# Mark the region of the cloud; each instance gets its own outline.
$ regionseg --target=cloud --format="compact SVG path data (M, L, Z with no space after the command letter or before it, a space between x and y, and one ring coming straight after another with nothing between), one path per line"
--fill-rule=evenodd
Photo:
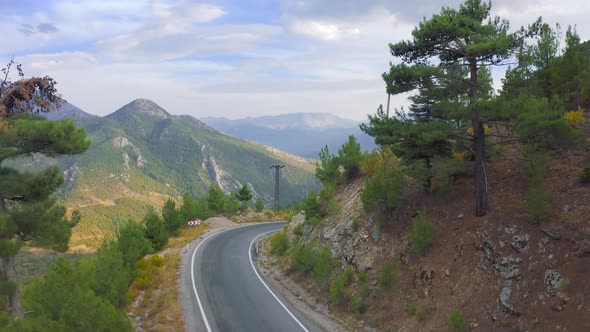
M57 27L50 23L44 22L43 23L39 23L37 26L37 30L38 32L47 34L51 33L55 33L59 31L57 28Z
M297 20L291 23L290 30L295 33L300 34L315 39L328 41L333 40L340 40L344 38L358 37L360 31L358 28L350 27L345 27L337 24L310 20Z

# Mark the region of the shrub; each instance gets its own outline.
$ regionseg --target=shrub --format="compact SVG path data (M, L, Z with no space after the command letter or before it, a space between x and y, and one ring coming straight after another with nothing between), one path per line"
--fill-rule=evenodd
M261 212L264 208L264 203L262 199L261 198L257 198L255 204L255 209L257 212Z
M565 292L568 290L571 284L571 280L566 278L564 278L560 281L559 286L558 286L560 291Z
M288 250L289 246L289 239L287 235L284 231L280 231L270 237L271 245L270 252L271 254L280 256L281 255Z
M358 230L360 227L360 222L358 218L354 218L351 225L352 229L354 232L358 231Z
M353 273L352 267L347 266L344 271L335 277L330 286L330 296L333 303L337 304L341 304L345 302L350 296L346 288L346 287L352 279Z
M268 218L272 218L274 215L273 211L267 210L264 213L264 215Z
M359 272L357 276L359 283L359 291L360 295L364 297L368 296L369 292L368 276L366 272L362 271L360 272Z
M150 288L151 285L153 280L150 274L147 276L137 277L134 281L135 286L139 289L141 290L145 290L149 288Z
M413 302L412 302L408 304L407 309L408 313L413 316L414 315L416 314L417 308L415 303Z
M583 109L579 106L577 111L570 111L565 113L564 118L567 123L571 126L575 128L579 127L584 121L585 120L584 113Z
M309 220L312 218L317 218L321 217L320 212L321 207L319 202L318 199L317 193L315 191L311 191L305 201L304 206L305 216L305 220Z
M426 220L425 215L422 211L413 219L413 226L412 230L408 235L411 242L411 248L414 253L418 255L423 256L426 254L426 250L431 246L434 238L435 232L435 225L432 223Z
M388 263L383 266L379 272L378 283L381 288L387 289L391 289L394 284L398 281L399 277L398 273L394 270L393 265L389 263Z
M163 257L162 257L158 255L153 255L150 259L151 264L154 266L160 266L162 265L164 261Z
M332 257L330 249L327 247L322 247L317 255L317 258L314 265L313 270L313 274L316 280L322 284L326 283L329 277L332 270Z
M468 324L468 323L463 316L462 312L457 309L453 309L449 317L449 321L451 325L454 329L456 331L463 331L467 330Z
M430 313L430 308L428 307L427 307L420 309L417 313L417 317L419 321L423 321Z
M303 224L299 224L294 227L293 232L296 236L302 236L303 234Z
M349 310L353 313L354 313L356 318L359 319L367 312L368 306L360 296L356 295L351 298L349 306Z
M336 199L330 199L328 203L327 209L328 215L330 215L334 216L340 213L342 209L341 206Z
M361 150L360 144L356 140L356 138L352 135L350 135L347 141L343 144L339 150L337 159L339 163L343 166L346 175L349 179L353 179L357 177L359 173L360 167L363 157Z
M298 244L294 245L291 252L292 263L292 267L299 271L307 273L312 271L315 265L316 261L316 255L314 251L314 247L313 243L309 242L308 243Z
M320 224L321 222L321 220L320 219L316 217L313 217L311 218L306 221L305 222L310 225L314 226Z
M590 183L590 165L589 167L585 167L581 173L580 172L579 178L582 183Z
M532 223L539 223L545 218L547 209L552 198L552 194L549 192L542 191L537 188L532 188L527 191L526 196L526 205L527 213L531 219Z

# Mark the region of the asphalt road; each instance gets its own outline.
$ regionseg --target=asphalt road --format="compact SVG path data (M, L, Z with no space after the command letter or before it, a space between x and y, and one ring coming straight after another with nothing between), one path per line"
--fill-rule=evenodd
M286 223L263 223L234 228L209 234L191 247L186 258L183 280L184 285L190 282L191 294L190 299L183 299L187 312L187 329L205 331L322 331L290 305L280 294L270 288L255 268L256 247L254 241L281 229ZM190 279L185 275L190 272Z

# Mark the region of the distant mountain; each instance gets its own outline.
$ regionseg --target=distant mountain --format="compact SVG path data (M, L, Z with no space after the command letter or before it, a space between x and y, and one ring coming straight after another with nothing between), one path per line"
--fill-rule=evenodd
M70 118L76 120L94 118L98 116L96 116L85 112L79 108L71 104L64 100L60 108L51 112L42 114L47 118L51 120L58 120L66 118Z
M359 129L359 122L353 120L345 119L329 113L294 113L282 115L248 118L232 120L224 118L202 118L201 120L216 129L229 135L268 145L281 150L308 158L318 158L319 150L327 145L332 153L336 153L338 149L347 139L349 135L354 135L364 151L372 150L375 146L373 138L367 135Z
M283 171L281 179L281 204L287 204L293 200L303 198L309 190L318 187L314 174L315 166L306 160L269 147L228 136L187 115L174 116L150 100L138 99L104 117L82 117L79 112L74 112L78 125L84 127L93 144L84 154L64 158L57 161L39 157L23 161L29 168L37 167L41 164L61 163L66 181L61 193L62 198L69 209L81 209L83 219L74 230L71 245L75 250L84 250L84 246L96 246L111 235L118 224L131 218L138 220L150 207L160 207L169 196L176 198L187 192L197 196L206 194L210 185L217 182L226 192L234 191L246 183L250 184L256 197L261 197L268 205L274 196L274 178L270 165L279 161L287 166Z

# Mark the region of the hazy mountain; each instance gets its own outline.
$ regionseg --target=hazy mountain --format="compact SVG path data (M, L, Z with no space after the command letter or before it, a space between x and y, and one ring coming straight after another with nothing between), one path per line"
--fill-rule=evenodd
M317 158L320 149L327 145L332 153L336 153L339 147L345 142L349 135L354 135L360 143L363 150L368 151L375 147L374 140L359 129L359 122L353 120L345 119L329 113L293 113L283 115L248 118L231 120L224 118L201 118L202 121L219 130L231 136L237 137L272 146L281 150L308 158Z
M65 118L70 118L76 120L92 118L98 117L97 116L85 112L79 108L71 104L64 100L60 108L54 111L47 113L43 113L42 115L51 120L57 120Z
M97 245L104 239L100 235L110 236L117 224L130 218L138 219L152 206L160 207L168 196L179 197L187 191L195 195L205 195L211 183L217 183L227 192L237 190L243 183L249 183L256 195L270 204L274 191L274 177L270 166L278 160L287 166L283 171L281 179L281 203L286 204L293 200L302 198L310 189L318 187L314 175L314 166L306 160L271 148L225 135L191 116L174 116L150 100L138 99L104 117L80 117L75 113L79 125L85 128L92 141L91 147L82 155L60 159L66 180L62 195L67 207L80 209L83 216L82 222L75 229L71 244L74 248L83 249L84 244ZM30 167L55 162L51 160L29 160L24 162Z

